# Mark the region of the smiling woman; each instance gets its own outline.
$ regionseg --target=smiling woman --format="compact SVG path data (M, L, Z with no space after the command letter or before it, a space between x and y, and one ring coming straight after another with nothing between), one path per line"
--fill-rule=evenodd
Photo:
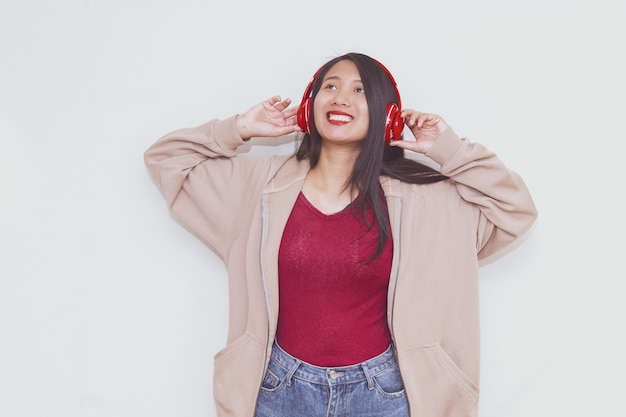
M522 179L483 146L458 137L440 116L401 108L399 91L390 72L378 61L366 55L352 52L329 61L316 72L299 106L290 107L291 100L273 96L239 115L168 133L145 152L145 161L175 218L228 262L231 302L228 344L215 358L214 393L219 416L245 417L337 415L346 416L477 416L479 364L478 301L478 260L501 250L527 231L537 217L534 203ZM304 131L296 154L265 157L240 155L236 149L252 137L275 137ZM440 167L438 171L405 155L405 151L423 154ZM404 141L400 135L405 125L416 140Z

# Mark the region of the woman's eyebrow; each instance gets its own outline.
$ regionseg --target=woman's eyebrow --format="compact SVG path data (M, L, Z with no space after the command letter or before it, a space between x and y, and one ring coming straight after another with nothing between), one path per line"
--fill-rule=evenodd
M341 79L341 77L336 75L332 75L325 78L324 78L323 82L330 80L337 80ZM354 79L353 82L363 83L361 79Z

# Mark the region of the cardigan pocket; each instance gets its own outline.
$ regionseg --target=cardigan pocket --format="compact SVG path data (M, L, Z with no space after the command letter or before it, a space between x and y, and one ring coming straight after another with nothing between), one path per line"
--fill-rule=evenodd
M265 362L265 346L260 343L249 334L245 333L230 343L215 355L214 360L213 392L219 416L226 416L253 415L260 386Z
M477 385L470 379L439 344L435 343L397 353L406 390L409 397L410 408L415 415L436 416L441 417L476 416L479 389Z
M477 385L463 372L442 347L438 344L434 344L432 347L434 355L440 363L458 383L464 389L473 396L477 397L479 389Z

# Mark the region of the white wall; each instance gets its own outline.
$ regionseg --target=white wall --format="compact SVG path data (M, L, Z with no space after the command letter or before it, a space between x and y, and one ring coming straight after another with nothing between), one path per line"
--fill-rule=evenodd
M212 397L212 355L224 345L227 307L224 269L217 257L169 218L163 201L144 170L142 152L164 132L240 112L275 93L298 100L316 67L341 52L360 51L382 60L396 76L405 106L441 114L461 134L490 147L525 178L535 197L541 216L527 238L506 256L482 268L482 417L626 416L625 265L625 191L622 153L624 149L626 6L622 0L430 1L367 2L362 0L305 2L269 0L193 1L90 0L0 1L0 415L10 417L190 417L215 415ZM274 150L255 146L252 152Z

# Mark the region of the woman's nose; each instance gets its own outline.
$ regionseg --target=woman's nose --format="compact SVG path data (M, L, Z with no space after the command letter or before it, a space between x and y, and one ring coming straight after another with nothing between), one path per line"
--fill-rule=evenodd
M349 105L349 101L344 91L338 90L333 98L333 104L347 106Z

